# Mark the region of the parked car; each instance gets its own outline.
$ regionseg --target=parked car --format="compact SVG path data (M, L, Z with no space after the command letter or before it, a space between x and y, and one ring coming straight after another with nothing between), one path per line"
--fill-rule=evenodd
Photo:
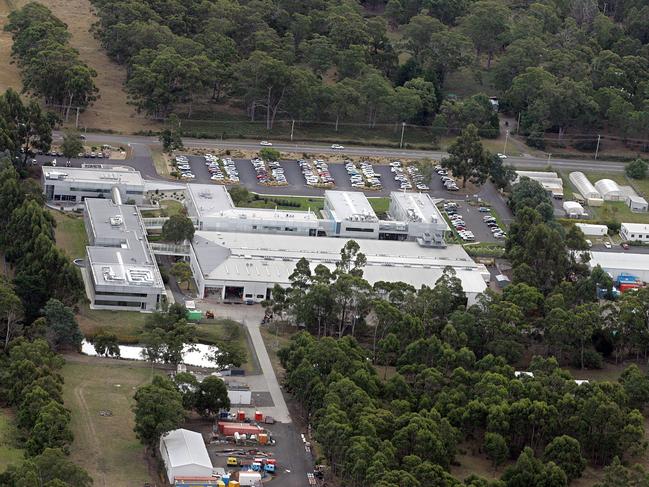
M499 153L497 154L500 159L507 159L507 156L505 154Z
M331 147L331 149L338 150L343 150L344 148L345 147L339 144L332 144Z
M606 249L610 249L612 248L612 244L608 241L604 242L604 245Z
M624 250L628 250L629 248L629 247L628 243L624 242L623 243L622 241L621 246Z
M272 146L273 144L271 142L267 141L263 140L265 141L261 141L260 144L262 146Z
M479 207L479 212L488 213L490 212L490 208L486 207Z

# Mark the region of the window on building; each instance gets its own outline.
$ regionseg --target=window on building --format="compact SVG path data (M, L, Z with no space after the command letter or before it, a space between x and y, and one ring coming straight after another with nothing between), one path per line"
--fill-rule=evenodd
M245 298L252 298L253 296L253 294L245 294Z
M265 296L262 294L257 294L257 298L259 299L263 299Z
M631 238L634 238L636 236L633 234L631 234Z
M371 228L359 228L351 227L347 227L346 226L345 231L352 232L356 232L373 233L375 229Z

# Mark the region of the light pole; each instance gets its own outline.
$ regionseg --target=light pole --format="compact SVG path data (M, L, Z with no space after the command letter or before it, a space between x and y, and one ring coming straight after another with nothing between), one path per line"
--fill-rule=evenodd
M403 143L405 127L406 123L404 122L402 122L402 126L400 142L400 148L404 147L403 146Z
M504 155L506 155L506 152L508 140L509 134L509 130L507 130L506 133L506 137L504 145L503 154Z
M598 158L598 154L600 145L601 135L598 135L597 141L597 145L596 149L595 158L596 159Z
M549 153L548 152L548 157L547 162L549 166L551 155L553 154Z

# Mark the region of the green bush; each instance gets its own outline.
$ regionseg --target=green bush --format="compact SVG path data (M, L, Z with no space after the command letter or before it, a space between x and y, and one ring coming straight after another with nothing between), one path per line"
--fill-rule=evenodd
M625 172L627 176L633 179L644 179L647 177L648 163L642 159L639 158L626 165Z
M603 369L603 360L602 355L593 349L585 349L584 352L584 367L590 369ZM581 367L581 358L579 352L575 351L572 361L573 366L577 367Z

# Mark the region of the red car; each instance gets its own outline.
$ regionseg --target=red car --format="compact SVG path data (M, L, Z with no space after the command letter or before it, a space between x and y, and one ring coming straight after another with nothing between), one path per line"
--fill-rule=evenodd
M624 242L622 243L621 244L621 245L624 250L628 250L629 248L629 247L628 243Z

